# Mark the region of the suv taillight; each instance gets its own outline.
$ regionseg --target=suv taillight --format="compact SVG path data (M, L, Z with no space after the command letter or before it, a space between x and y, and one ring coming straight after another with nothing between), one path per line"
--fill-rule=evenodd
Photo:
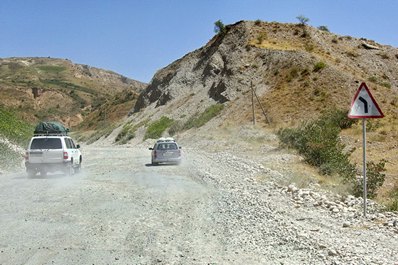
M64 160L68 159L68 153L67 152L63 152L63 159L66 159Z

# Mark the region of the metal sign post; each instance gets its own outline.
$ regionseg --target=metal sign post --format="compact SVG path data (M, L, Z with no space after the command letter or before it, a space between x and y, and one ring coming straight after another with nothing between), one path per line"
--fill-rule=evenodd
M363 203L364 217L366 217L367 207L367 186L366 167L366 118L362 119L363 138Z
M348 117L353 119L362 118L363 142L363 203L364 217L366 217L367 209L367 187L366 164L366 118L383 118L384 115L369 90L365 83L363 82L358 89L355 95L351 104L351 108Z

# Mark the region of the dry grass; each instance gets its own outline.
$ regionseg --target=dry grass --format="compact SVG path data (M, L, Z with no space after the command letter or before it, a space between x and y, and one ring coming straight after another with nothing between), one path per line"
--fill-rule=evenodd
M260 43L259 44L257 40L251 40L250 42L249 40L249 45L260 48L267 49L277 50L288 51L295 51L300 49L300 47L298 46L294 46L289 42L281 42L265 40Z

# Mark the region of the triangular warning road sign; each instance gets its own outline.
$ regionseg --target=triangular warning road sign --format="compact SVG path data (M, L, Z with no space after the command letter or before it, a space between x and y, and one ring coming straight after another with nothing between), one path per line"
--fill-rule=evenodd
M384 115L369 90L365 83L363 82L358 89L355 95L351 104L351 108L348 117L351 118L383 118Z

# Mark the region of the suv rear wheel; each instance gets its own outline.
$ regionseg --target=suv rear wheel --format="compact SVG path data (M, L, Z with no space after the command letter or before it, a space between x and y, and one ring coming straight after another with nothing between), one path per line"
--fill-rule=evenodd
M75 167L74 171L75 169L75 173L79 173L81 169L82 159L82 158L80 155L79 164L78 163L77 167Z
M31 178L35 177L36 173L37 173L36 170L28 168L26 171L29 178Z
M75 171L74 167L73 166L73 162L71 162L67 164L65 168L65 174L69 176L70 176L74 175Z

